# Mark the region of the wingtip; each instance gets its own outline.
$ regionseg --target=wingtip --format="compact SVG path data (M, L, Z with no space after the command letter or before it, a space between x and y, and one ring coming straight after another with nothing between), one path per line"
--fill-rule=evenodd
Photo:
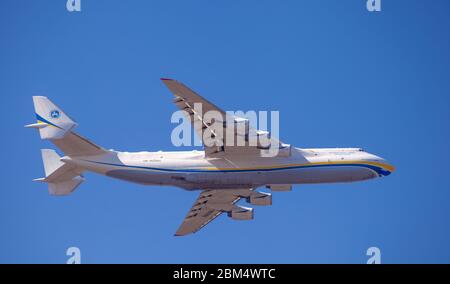
M173 235L176 237L181 237L186 235L186 233L178 231Z
M163 81L173 81L173 79L169 78L159 78Z

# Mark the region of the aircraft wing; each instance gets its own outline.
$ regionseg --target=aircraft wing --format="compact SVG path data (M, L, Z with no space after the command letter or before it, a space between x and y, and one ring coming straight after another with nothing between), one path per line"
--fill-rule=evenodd
M243 211L252 209L243 207L234 205L243 197L250 196L253 192L253 188L248 188L244 189L228 189L206 190L202 191L175 234L175 236L182 236L196 232L212 221L224 212L230 212L234 210Z
M259 155L261 151L269 149L271 143L280 149L288 147L280 141L270 136L268 131L255 130L250 127L248 119L237 117L227 117L226 112L216 106L180 82L175 80L162 78L163 83L165 84L175 97L174 102L179 109L185 112L185 114L190 120L197 134L203 142L206 156L213 156L217 154L240 155ZM221 121L205 117L206 113L213 111L221 115ZM238 139L242 144L237 144ZM212 144L211 141L217 141Z

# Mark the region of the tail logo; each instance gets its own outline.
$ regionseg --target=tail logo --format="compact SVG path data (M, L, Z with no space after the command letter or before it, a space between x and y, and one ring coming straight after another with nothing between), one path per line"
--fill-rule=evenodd
M56 119L60 117L60 112L57 110L52 110L50 113L50 117L54 119Z

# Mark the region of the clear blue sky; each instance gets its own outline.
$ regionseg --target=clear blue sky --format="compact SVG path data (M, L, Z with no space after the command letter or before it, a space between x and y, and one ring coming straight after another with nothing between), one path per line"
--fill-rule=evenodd
M342 1L256 1L156 1L82 0L82 13L67 13L65 0L30 1L8 0L0 3L0 78L1 154L3 165L0 174L0 263L65 263L65 250L71 246L80 247L83 263L253 263L366 263L366 249L372 245L381 248L383 263L412 262L450 262L449 223L450 180L448 176L450 103L450 3L444 0L427 1L423 0L382 1L382 13L368 13L364 0ZM170 142L170 116L176 109L159 77L171 77L182 81L226 110L280 110L282 140L299 147L362 147L391 161L398 169L392 176L363 183L295 186L291 193L275 193L273 207L255 207L255 221L237 222L222 216L197 234L176 239L173 234L198 194L174 188L146 187L87 173L86 180L72 196L59 198L48 195L46 185L30 181L43 175L40 148L55 148L46 141L41 141L34 130L23 129L23 124L35 122L31 96L44 95L52 99L79 123L78 132L107 148L132 151L178 150Z

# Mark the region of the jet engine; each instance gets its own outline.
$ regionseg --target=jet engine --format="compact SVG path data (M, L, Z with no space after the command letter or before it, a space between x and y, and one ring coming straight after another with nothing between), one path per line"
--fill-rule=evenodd
M251 204L254 205L259 205L263 206L272 205L272 195L269 193L257 192L253 192L250 196L246 198L246 201Z
M266 187L273 191L291 191L292 189L292 185L290 184L270 184L266 185Z
M253 208L251 208L240 206L235 205L233 209L229 212L228 211L228 216L235 220L252 220L254 216L253 213Z

